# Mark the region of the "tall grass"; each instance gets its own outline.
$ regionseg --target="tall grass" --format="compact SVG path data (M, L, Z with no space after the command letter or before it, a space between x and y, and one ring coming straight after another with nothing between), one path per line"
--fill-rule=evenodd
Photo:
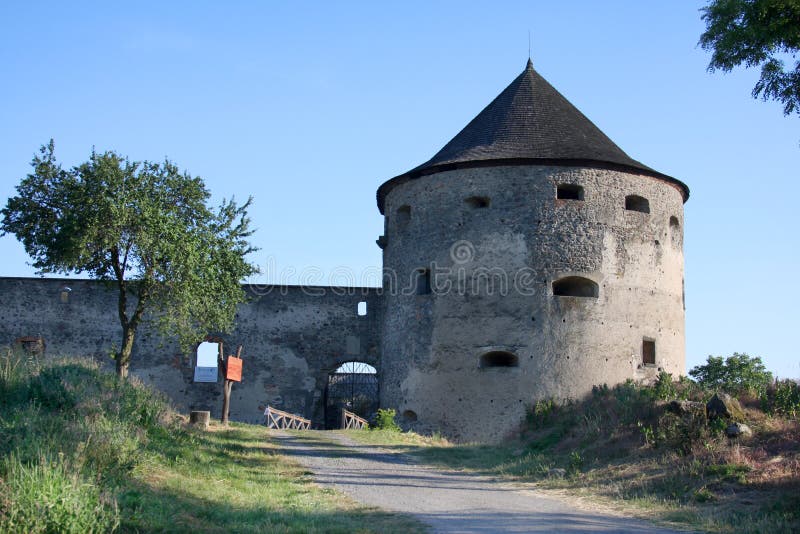
M88 482L65 463L62 458L50 459L44 456L34 462L23 462L13 454L3 460L1 468L7 481L0 480L0 493L2 497L0 521L0 532L32 534L58 532L63 533L85 534L112 532L119 526L119 517L115 502L105 499L97 486Z
M160 417L168 413L168 405L162 397L134 383L118 383L113 375L103 372L90 360L54 360L46 363L25 354L6 350L0 356L0 487L0 532L112 532L120 525L119 510L111 489L127 476L136 464L151 433L157 430Z

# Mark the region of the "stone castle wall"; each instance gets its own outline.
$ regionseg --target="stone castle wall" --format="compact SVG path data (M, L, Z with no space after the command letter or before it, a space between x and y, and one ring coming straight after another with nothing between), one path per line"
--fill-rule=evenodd
M579 398L597 384L652 377L661 369L675 374L684 373L683 236L683 196L677 186L651 177L604 169L529 165L485 167L441 172L395 186L386 197L383 288L323 288L243 286L251 300L240 307L232 333L221 335L228 354L243 344L244 380L233 388L231 418L260 423L264 404L307 416L322 427L327 377L344 361L361 361L378 367L382 406L396 408L406 426L423 431L438 430L461 441L498 441L518 428L527 407L540 398ZM121 336L114 289L96 281L66 279L0 278L0 345L11 345L22 336L43 337L47 356L76 355L93 357L112 368L111 355ZM130 372L168 394L180 410L209 409L219 417L222 385L193 383L195 354L184 352L145 324L138 332ZM594 285L596 296L558 296L552 283L574 276ZM580 200L556 198L558 186L566 184L581 187ZM625 208L629 194L647 199L649 214ZM654 348L654 364L645 361L645 342ZM367 303L367 314L359 317L356 306Z
M397 407L407 425L422 430L438 430L462 440L497 441L516 429L531 402L544 398L578 398L599 384L646 378L661 369L676 374L685 372L682 248L683 198L680 189L656 178L603 169L535 166L498 166L441 172L398 185L387 195L384 265L393 276L387 280L386 309L382 337L381 385L382 405ZM554 296L552 282L570 276L580 276L597 283L598 297ZM581 185L583 200L556 199L558 184ZM625 209L627 195L637 195L649 200L649 214ZM429 295L415 280L422 269L430 269L432 290ZM644 341L655 343L655 365L643 364Z
M288 287L244 285L250 301L239 308L233 331L221 336L227 354L234 353L238 344L243 344L243 381L233 386L230 416L234 421L262 422L263 405L268 404L309 418L320 427L324 419L324 393L329 374L345 361L360 361L377 366L381 312L379 291L373 288ZM89 356L113 368L110 355L120 343L121 331L117 315L117 295L113 287L97 281L68 279L0 278L0 345L12 346L17 338L28 336L45 338L46 356ZM220 417L222 383L193 383L195 354L181 352L174 340L164 339L144 323L138 331L130 368L131 374L165 392L180 410L211 409L213 417ZM367 302L367 315L357 315L358 302ZM62 299L63 288L69 288L66 298Z

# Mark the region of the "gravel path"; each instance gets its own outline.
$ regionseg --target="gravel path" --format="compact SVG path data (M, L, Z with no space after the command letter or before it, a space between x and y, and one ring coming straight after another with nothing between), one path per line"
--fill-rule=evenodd
M340 433L316 431L290 434L272 429L271 435L284 451L312 471L316 482L336 489L365 504L412 515L431 526L436 533L542 532L596 532L635 533L654 532L664 534L678 532L656 527L643 521L581 510L560 499L544 496L522 485L501 481L488 477L418 465L408 456L355 442Z

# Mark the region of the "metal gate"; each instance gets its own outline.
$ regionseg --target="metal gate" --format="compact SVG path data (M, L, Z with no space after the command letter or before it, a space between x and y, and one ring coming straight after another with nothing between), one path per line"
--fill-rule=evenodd
M379 407L379 392L377 375L373 366L359 362L346 362L335 371L329 375L325 393L325 429L337 429L341 427L341 419L342 409L346 409L368 420L372 418Z

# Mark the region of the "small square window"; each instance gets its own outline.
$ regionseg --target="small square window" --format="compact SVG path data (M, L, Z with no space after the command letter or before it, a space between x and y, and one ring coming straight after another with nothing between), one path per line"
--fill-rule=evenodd
M568 200L573 200L584 201L584 190L581 186L573 184L561 184L557 186L557 199Z
M625 197L625 209L629 211L635 211L648 214L650 213L649 202L646 198L636 195L630 195Z

